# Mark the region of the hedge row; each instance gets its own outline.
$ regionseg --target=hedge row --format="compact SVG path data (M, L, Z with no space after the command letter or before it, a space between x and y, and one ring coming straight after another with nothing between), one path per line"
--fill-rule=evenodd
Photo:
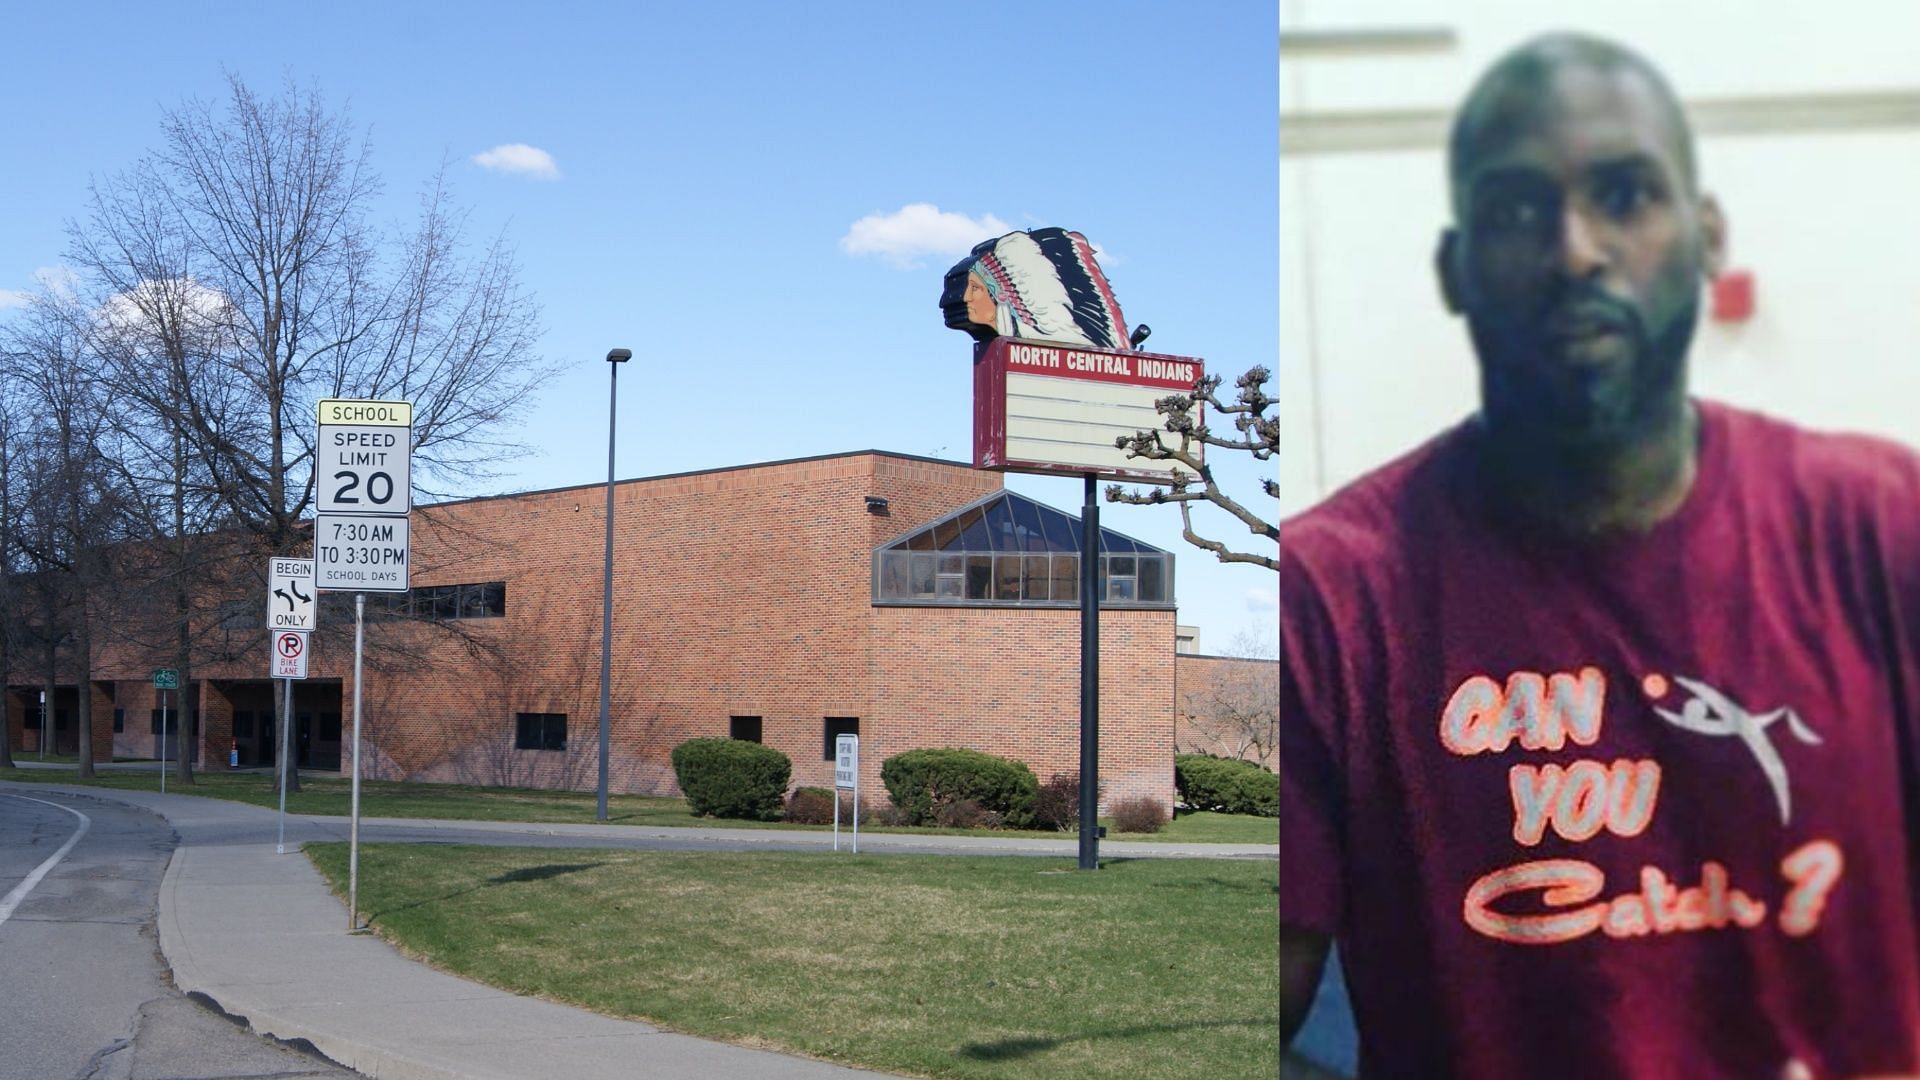
M1175 759L1176 788L1181 803L1195 809L1273 817L1278 817L1279 775L1253 762L1194 754L1176 754Z

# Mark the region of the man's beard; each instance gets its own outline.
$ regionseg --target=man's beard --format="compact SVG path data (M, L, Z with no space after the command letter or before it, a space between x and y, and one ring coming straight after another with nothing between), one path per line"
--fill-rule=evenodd
M1692 294L1658 334L1650 334L1638 310L1596 290L1587 289L1562 300L1543 315L1522 325L1506 324L1471 310L1467 313L1472 339L1480 359L1483 413L1488 427L1531 444L1580 451L1600 451L1634 442L1676 416L1684 400L1685 360L1696 327L1699 299ZM1603 326L1619 338L1602 344L1602 357L1585 356L1588 347L1554 335L1551 328L1562 321Z

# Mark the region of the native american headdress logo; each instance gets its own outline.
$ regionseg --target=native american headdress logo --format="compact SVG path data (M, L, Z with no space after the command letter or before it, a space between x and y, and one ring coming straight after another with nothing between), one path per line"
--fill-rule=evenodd
M1128 332L1121 310L1085 236L1066 229L1053 227L1013 232L975 246L970 254L946 273L941 305L947 326L967 332L979 342L998 336L1056 341L1112 349L1130 349Z

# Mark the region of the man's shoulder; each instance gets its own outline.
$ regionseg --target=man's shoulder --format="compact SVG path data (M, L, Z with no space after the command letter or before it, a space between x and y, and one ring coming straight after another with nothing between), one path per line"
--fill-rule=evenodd
M1737 468L1761 469L1791 483L1800 496L1822 502L1836 499L1849 503L1864 499L1876 502L1883 498L1920 498L1920 450L1895 440L1871 434L1816 429L1755 411L1718 403L1702 402L1702 407L1713 411L1727 429Z

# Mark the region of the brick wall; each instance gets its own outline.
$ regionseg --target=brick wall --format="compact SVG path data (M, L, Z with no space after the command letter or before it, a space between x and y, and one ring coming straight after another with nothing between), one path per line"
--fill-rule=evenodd
M878 767L885 756L916 746L969 746L1026 760L1041 778L1078 769L1078 612L1070 610L874 607L871 602L871 550L1001 488L999 476L954 465L871 452L619 483L616 487L610 786L615 791L675 794L669 751L688 737L726 735L731 715L761 716L764 742L791 756L796 784L830 784L832 763L821 759L824 718L858 717L862 737L863 791L883 800ZM422 508L412 515L412 586L507 581L506 616L456 620L442 628L370 621L365 639L364 776L589 789L596 783L605 488L594 485ZM1174 677L1172 611L1110 611L1102 613L1102 770L1106 799L1149 794L1171 805ZM267 700L265 629L220 634L223 651L200 660L193 673L202 701L202 761L224 768L237 696ZM114 678L129 724L121 745L150 754L148 671L171 660L108 644L97 677ZM310 645L312 678L297 691L303 701L335 692L348 728L352 697L352 624L325 620ZM562 751L515 749L515 714L566 713L568 742ZM869 512L867 496L887 499L886 513Z
M1175 657L1175 740L1181 752L1204 753L1256 761L1277 772L1278 696L1278 661L1184 654Z

